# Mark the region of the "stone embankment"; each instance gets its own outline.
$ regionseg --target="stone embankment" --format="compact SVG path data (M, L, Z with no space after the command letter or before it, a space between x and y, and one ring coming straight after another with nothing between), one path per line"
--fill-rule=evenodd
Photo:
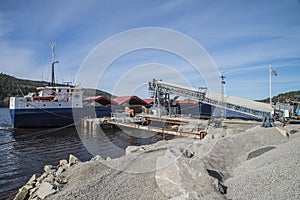
M44 167L44 173L39 177L38 177L34 174L29 180L26 184L26 185L21 188L20 188L18 193L15 197L14 200L37 199L44 199L48 196L57 192L62 189L64 185L68 182L66 178L62 173L64 172L74 165L80 162L79 159L72 155L70 155L69 158L69 162L66 160L60 160L58 166L46 165Z
M126 150L126 155L116 159L104 158L97 156L86 162L80 162L74 156L70 156L69 162L63 159L57 167L45 166L45 173L38 178L34 177L21 189L16 199L53 199L57 200L66 199L163 199L183 200L222 199L279 199L299 199L300 167L299 159L300 155L300 141L299 126L288 126L283 129L290 134L287 138L276 128L264 128L257 126L249 127L245 130L241 131L242 124L235 124L229 126L224 135L224 129L213 129L202 141L189 138L179 138L166 141L160 141L152 145L136 146L129 146Z

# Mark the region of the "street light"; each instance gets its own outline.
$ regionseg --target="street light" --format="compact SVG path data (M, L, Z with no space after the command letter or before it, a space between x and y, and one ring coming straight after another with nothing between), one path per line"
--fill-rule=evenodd
M224 95L225 79L225 78L224 74L229 71L223 71L221 77L220 75L221 81L221 118L223 119L225 115L225 108Z

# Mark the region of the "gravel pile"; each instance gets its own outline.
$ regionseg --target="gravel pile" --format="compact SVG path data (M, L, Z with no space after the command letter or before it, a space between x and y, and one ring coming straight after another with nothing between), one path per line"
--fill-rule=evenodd
M197 140L189 138L179 138L167 141L161 141L154 144L137 147L133 146L126 148L126 155L116 159L104 159L98 156L87 162L76 164L61 174L68 180L64 187L54 194L45 198L58 200L65 199L163 199L183 200L188 199L194 200L215 199L300 199L299 193L300 183L300 140L299 127L293 127L295 134L291 134L289 138L285 137L275 128L264 128L256 126L239 133L233 131L227 132L222 129L215 129L202 140ZM231 125L232 130L241 128L241 124Z
M115 160L104 160L100 157L96 157L90 161L78 164L66 172L67 183L63 190L53 195L46 198L47 199L61 200L62 199L66 200L81 199L152 199L166 199L155 182L155 172L133 173L129 173L125 171L113 169L109 167L109 164L104 164ZM133 163L130 161L120 160L120 169ZM128 157L123 157L124 159Z
M232 178L228 179L225 183L228 188L228 193L227 197L230 199L300 199L300 137L296 136L287 142L279 145L275 148L257 157L248 160L234 169Z

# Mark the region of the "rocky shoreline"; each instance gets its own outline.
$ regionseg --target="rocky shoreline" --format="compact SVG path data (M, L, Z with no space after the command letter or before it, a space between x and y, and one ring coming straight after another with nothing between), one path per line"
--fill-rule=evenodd
M69 162L66 160L60 160L58 166L46 165L44 167L44 172L41 176L37 177L35 173L22 188L20 188L18 193L15 197L14 199L16 200L33 199L43 199L50 195L51 195L61 190L68 181L67 180L63 173L64 172L74 165L80 162L80 160L71 154L69 157Z
M300 153L300 142L299 125L282 128L264 128L257 126L248 127L241 131L241 124L231 126L225 131L221 129L214 129L202 141L188 138L178 138L167 141L160 141L154 144L141 146L129 146L126 150L126 155L116 159L104 158L97 156L86 162L81 162L71 154L68 160L61 160L58 166L45 165L43 174L39 177L33 175L26 185L21 188L15 198L16 200L27 199L138 199L254 199L270 196L274 199L300 197L299 187L300 167L299 159ZM267 178L273 177L271 181ZM267 193L272 190L272 194Z

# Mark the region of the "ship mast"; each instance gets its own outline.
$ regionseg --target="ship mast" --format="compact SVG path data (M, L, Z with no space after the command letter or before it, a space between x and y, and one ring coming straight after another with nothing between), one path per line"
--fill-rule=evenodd
M55 43L53 42L51 43L52 55L52 71L51 86L54 87L55 87L55 80L54 65L55 63L59 63L59 61L55 60Z

